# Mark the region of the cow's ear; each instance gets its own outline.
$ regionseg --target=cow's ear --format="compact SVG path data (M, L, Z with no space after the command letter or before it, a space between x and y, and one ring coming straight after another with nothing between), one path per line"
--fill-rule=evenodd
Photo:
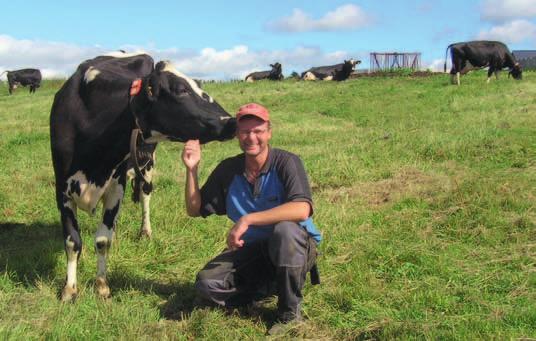
M166 66L166 62L162 61L159 61L155 66L155 71L157 72L161 72Z

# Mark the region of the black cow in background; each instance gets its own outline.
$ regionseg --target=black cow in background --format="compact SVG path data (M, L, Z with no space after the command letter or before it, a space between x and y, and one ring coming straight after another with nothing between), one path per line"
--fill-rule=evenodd
M4 71L0 76L4 73L7 73L8 87L9 94L11 95L14 89L15 89L20 85L25 87L28 86L30 87L29 93L34 93L35 91L40 85L42 78L41 72L37 69L28 68L24 69L12 71Z
M362 62L358 60L351 59L349 60L344 60L344 63L327 66L313 67L305 71L301 75L301 79L306 80L326 80L343 81L349 78L350 74L355 70L355 66Z
M496 41L471 41L452 44L447 47L444 68L446 73L446 67L448 50L450 49L451 53L452 68L450 72L452 84L454 81L454 75L456 75L458 85L460 85L460 74L466 73L470 69L489 67L487 81L489 83L493 72L498 79L498 72L504 68L509 68L509 75L512 75L514 79L522 80L522 71L520 65L516 62L515 58L504 43Z
M140 187L134 190L135 195L140 194L144 213L144 221L148 216L148 210L154 149L157 142L166 140L183 142L192 139L199 139L201 143L233 138L236 128L236 121L211 97L190 78L179 72L168 61L153 65L153 59L145 54L117 54L102 56L83 62L55 95L50 118L50 136L56 188L56 201L61 217L67 261L67 276L61 297L62 301L72 301L78 295L77 280L77 266L82 248L82 240L77 218L78 209L94 214L98 203L102 201L102 219L95 236L95 248L97 256L96 290L99 296L105 298L111 296L107 280L107 260L118 215L125 191L127 171L131 159L138 178L134 185Z
M273 68L269 71L265 71L255 72L249 74L245 77L245 81L247 82L251 82L264 79L275 80L281 80L284 78L282 74L282 66L280 63L276 62L275 64L270 64L271 68Z

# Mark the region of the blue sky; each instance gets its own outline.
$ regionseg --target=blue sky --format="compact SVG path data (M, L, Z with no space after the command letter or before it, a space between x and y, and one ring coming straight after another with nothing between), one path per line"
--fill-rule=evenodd
M488 0L466 1L461 0L353 1L304 1L298 0L276 1L166 1L107 1L87 1L7 2L2 4L3 17L0 21L0 71L26 67L39 67L48 77L70 75L81 61L113 50L146 51L156 59L168 59L173 61L179 70L198 78L241 78L249 72L268 69L268 64L277 61L282 62L285 75L293 71L300 72L311 66L338 63L351 57L362 60L361 68L368 68L370 51L422 52L422 67L438 68L443 62L446 47L449 43L477 39L491 39L504 41L512 49L536 49L536 0Z

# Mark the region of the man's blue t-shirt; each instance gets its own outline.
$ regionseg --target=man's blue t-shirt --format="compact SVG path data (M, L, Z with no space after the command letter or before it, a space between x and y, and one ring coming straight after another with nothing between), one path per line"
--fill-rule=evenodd
M278 149L270 149L268 158L255 183L251 185L247 180L245 174L245 161L244 153L222 161L211 174L201 190L201 207L200 212L203 217L213 214L221 215L226 214L234 222L238 221L243 215L266 210L280 205L287 202L308 202L311 207L311 215L313 211L311 191L303 165L299 157L289 152ZM266 226L251 226L241 238L247 243L268 238L273 230L273 225ZM310 216L309 218L299 223L319 244L321 237Z

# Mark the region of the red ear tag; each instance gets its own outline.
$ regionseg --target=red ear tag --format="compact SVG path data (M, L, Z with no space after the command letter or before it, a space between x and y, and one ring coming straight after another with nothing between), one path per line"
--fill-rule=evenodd
M132 82L130 90L130 96L135 96L139 94L141 90L142 84L142 80L140 79L136 79Z

